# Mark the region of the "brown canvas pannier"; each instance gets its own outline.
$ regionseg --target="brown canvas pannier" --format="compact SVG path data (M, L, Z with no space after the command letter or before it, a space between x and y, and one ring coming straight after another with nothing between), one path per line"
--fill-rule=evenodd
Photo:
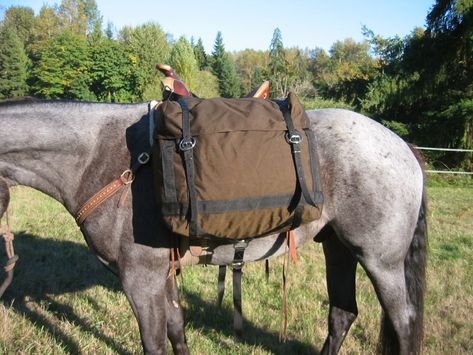
M156 112L156 123L153 162L157 197L163 219L172 231L184 236L241 239L256 237L289 230L320 217L323 199L319 184L315 138L309 127L309 120L299 101L292 93L286 100L279 102L250 98L238 99L201 99L190 97L182 98L177 101L164 101Z

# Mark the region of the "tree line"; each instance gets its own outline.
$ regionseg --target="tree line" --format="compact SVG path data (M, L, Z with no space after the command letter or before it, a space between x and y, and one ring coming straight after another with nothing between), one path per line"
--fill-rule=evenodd
M0 99L28 95L46 99L63 99L110 102L131 102L161 98L160 74L155 68L156 63L167 63L173 66L192 91L202 97L240 97L265 80L270 80L272 97L284 97L291 90L302 98L307 108L336 107L353 109L379 121L406 139L421 145L473 149L473 2L469 0L437 0L427 14L425 28L415 28L408 36L384 38L363 26L364 41L357 42L350 38L335 42L328 51L321 49L284 48L282 32L276 28L267 50L247 50L229 53L225 48L222 32L218 32L211 53L206 53L201 39L181 37L176 40L153 21L136 27L125 26L117 31L111 23L104 25L95 0L62 0L58 6L44 5L37 15L29 7L15 6L6 9L0 24ZM432 157L449 163L473 171L472 153L454 154L438 153Z

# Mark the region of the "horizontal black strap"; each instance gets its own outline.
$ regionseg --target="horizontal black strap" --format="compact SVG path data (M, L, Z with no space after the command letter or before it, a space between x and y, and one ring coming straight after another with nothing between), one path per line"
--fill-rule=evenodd
M208 201L197 201L199 213L210 214L216 214L230 212L243 212L257 209L283 207L290 206L294 197L294 193L288 194L276 195L230 200ZM183 201L182 203L174 202L163 202L161 208L163 216L186 215L188 208L188 201ZM313 193L315 203L319 204L323 202L323 194L315 190Z

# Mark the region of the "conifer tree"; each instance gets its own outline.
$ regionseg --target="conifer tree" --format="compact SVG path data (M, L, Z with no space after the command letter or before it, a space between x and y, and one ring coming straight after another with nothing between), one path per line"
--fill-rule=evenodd
M280 29L276 28L273 33L273 35L270 46L268 69L268 73L273 90L271 91L273 96L278 97L285 97L288 92L288 79L287 64L285 52L282 39L282 35Z
M207 69L208 65L208 60L207 55L204 48L203 43L201 38L199 38L197 43L193 48L195 58L197 61L197 65L198 63L199 70L203 70Z
M13 30L25 47L32 39L33 30L33 26L35 19L34 12L31 8L20 6L13 6L8 8L5 12L3 22L5 26Z
M28 87L26 82L27 78L27 73L28 59L25 53L24 47L21 41L11 28L3 25L0 28L0 99L24 95L28 92Z
M224 48L222 33L218 31L214 46L214 50L212 53L212 73L218 78L220 96L229 98L232 97L238 97L240 94L240 85L236 70L235 65Z

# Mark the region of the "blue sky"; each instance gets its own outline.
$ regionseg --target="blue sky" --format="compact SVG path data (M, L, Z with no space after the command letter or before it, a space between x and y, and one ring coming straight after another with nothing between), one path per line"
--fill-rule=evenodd
M351 37L358 41L362 41L361 27L365 25L381 36L407 35L416 27L424 27L427 13L435 2L434 0L363 0L359 1L339 0L276 0L270 1L246 0L234 1L200 0L163 1L159 0L95 0L106 24L110 20L118 30L125 25L137 25L150 21L158 22L165 31L173 35L175 39L182 35L197 38L201 37L207 51L211 51L217 32L221 30L226 49L232 51L248 48L257 49L268 49L275 28L279 27L282 32L283 40L285 47L315 48L320 47L328 50L335 41ZM43 3L54 4L61 2L52 0L0 0L0 12L12 5L30 6L37 14Z

